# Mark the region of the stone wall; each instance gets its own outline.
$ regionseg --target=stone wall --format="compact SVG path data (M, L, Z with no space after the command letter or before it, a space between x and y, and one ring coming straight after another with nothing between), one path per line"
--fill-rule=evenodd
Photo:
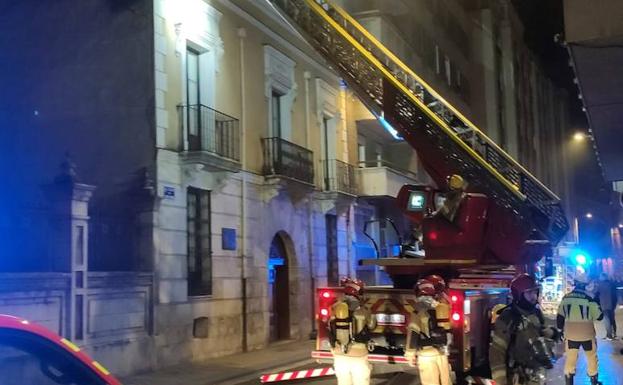
M96 273L90 272L86 319L87 330L86 339L78 343L92 356L115 374L120 376L139 371L149 370L156 366L153 357L154 343L151 333L153 321L152 275L146 273L118 272ZM42 325L61 336L67 337L69 315L70 273L14 273L0 275L0 313L17 316Z

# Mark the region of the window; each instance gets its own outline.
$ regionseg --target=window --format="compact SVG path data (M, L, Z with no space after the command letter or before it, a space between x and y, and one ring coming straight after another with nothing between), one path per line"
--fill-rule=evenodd
M187 48L186 55L186 100L187 108L188 138L191 150L197 150L201 148L201 135L202 137L201 126L200 90L199 81L199 53L191 48Z
M326 214L325 219L326 228L327 266L327 282L329 286L337 286L339 279L339 266L338 249L337 226L337 215Z
M435 56L434 54L435 60L435 70L436 74L440 74L441 72L441 55L440 51L439 46L435 45Z
M271 113L272 121L272 136L275 137L282 138L281 109L281 103L282 95L274 91L272 93L272 109Z
M366 167L366 142L365 137L359 136L358 139L358 163L360 167Z
M446 79L448 86L451 86L452 84L452 69L451 62L448 56L445 56L444 61L445 67L445 71Z
M29 332L4 328L0 328L0 376L2 385L106 385L107 381L103 380L94 371L64 349L45 338Z
M330 181L331 177L330 168L331 165L329 164L330 160L329 141L329 130L328 123L329 119L323 116L323 123L324 145L324 163L325 185L325 189L329 192L331 188Z
M191 296L212 294L211 227L211 206L210 191L189 187L187 195L188 254L188 291Z
M382 145L377 143L375 146L375 158L377 162L375 163L377 163L376 167L382 167L383 165L383 150Z

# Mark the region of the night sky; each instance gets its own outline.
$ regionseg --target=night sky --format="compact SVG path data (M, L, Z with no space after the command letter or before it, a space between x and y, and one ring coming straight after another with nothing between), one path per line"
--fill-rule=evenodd
M572 68L568 65L569 57L566 48L553 40L558 33L564 41L564 16L562 0L512 0L525 26L525 41L541 61L544 70L556 85L568 91L570 104L570 117L569 138L577 130L587 131L588 125L581 102L577 97L578 89L573 81L574 75ZM578 216L580 220L580 239L591 244L597 254L609 244L609 235L608 224L617 220L611 217L615 211L611 204L612 197L610 184L604 181L591 143L575 144L571 153L575 175L573 186L573 212L569 216ZM588 212L593 213L594 219L590 221L583 216Z

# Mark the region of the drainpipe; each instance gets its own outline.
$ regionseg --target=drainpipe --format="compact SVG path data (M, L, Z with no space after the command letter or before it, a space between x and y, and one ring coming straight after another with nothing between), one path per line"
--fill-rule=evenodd
M308 250L310 278L310 295L311 313L310 320L311 324L310 331L310 339L315 339L317 331L316 332L315 313L315 289L316 285L314 273L313 252L313 239L314 235L313 226L313 198L309 198L307 206L308 210ZM304 72L305 86L305 147L310 149L310 103L309 86L311 79L311 74L308 70Z
M240 255L241 261L240 273L242 302L241 300L241 315L242 323L241 344L243 353L248 350L248 342L247 338L248 328L247 307L248 303L247 298L247 281L245 263L246 243L246 194L246 152L246 111L245 88L244 44L244 40L246 37L246 30L240 27L237 32L240 39L240 94L241 106L240 129L241 151L241 197L240 201L241 223L241 227L240 231L241 235Z

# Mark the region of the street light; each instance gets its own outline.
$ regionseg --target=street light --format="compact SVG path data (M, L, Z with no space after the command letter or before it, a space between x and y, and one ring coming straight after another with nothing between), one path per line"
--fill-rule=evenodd
M589 219L593 218L593 217L592 213L589 212L585 214L585 217Z
M574 141L579 142L581 142L585 140L586 138L586 136L583 132L579 131L573 135L573 137Z

